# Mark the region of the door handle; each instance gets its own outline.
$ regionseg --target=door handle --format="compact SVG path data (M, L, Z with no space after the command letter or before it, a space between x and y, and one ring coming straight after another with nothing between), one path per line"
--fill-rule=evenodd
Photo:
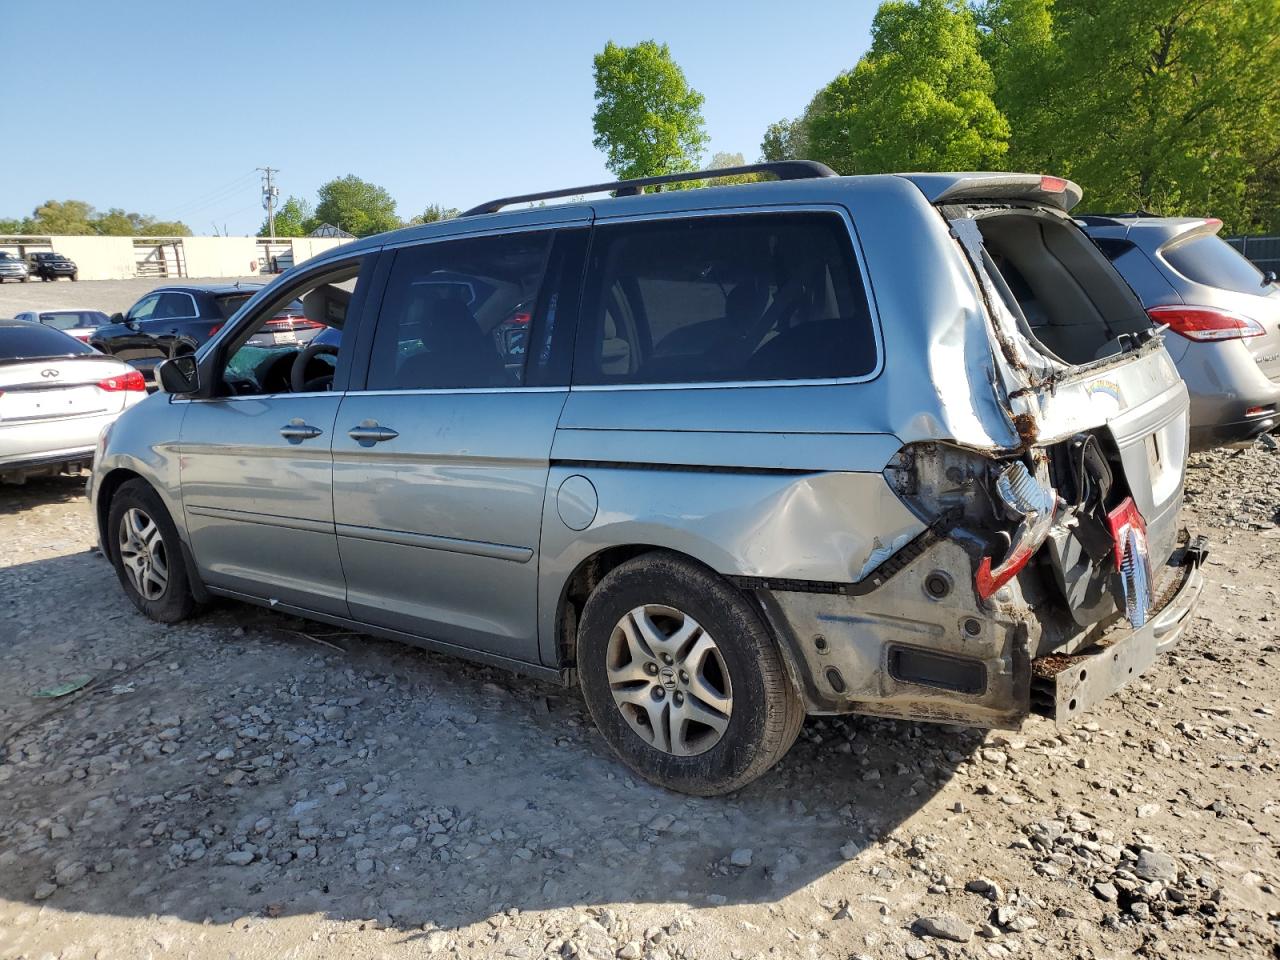
M348 431L348 435L362 446L369 447L376 443L393 439L398 436L398 432L388 427L381 426L375 420L365 420Z
M304 440L311 439L321 436L323 432L320 428L307 424L298 417L279 429L280 435L291 443L299 443Z

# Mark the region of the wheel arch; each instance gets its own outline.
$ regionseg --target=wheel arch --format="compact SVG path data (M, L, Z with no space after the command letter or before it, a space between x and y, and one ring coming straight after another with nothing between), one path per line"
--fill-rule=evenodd
M701 567L720 579L741 595L756 612L764 629L778 649L790 680L797 690L802 689L796 654L791 645L795 641L786 631L780 630L768 608L755 591L742 588L734 579L716 570L703 559L681 550L657 543L628 543L601 548L580 561L561 585L554 621L557 665L564 669L577 669L577 627L585 602L595 588L610 572L635 557L656 552L668 554Z
M107 527L112 501L117 491L125 484L133 480L139 480L147 484L155 492L170 514L170 518L178 531L178 539L183 563L191 592L197 602L204 603L209 601L210 595L198 572L192 552L186 538L186 533L182 518L173 516L173 511L162 492L152 480L130 467L115 467L107 472L96 483L94 506L100 546L104 556L111 563L115 563L113 543Z

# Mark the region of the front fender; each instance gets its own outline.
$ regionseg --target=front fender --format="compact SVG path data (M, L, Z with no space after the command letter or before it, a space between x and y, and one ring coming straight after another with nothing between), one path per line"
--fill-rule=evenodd
M187 537L181 495L179 449L182 422L189 404L184 401L175 402L168 394L156 393L125 411L111 426L104 445L95 459L90 486L90 498L100 537L107 507L101 500L104 490L110 492L116 485L112 477L122 471L135 474L150 483L159 495L185 543Z

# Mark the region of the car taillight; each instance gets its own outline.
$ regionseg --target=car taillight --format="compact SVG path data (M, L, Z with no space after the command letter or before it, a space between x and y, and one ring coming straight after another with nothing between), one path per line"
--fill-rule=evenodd
M1147 311L1150 318L1157 324L1167 324L1172 331L1188 339L1199 342L1219 341L1260 336L1265 332L1262 326L1250 318L1216 307L1181 305L1154 306Z
M1057 495L1053 488L1032 475L1020 460L1007 467L996 480L996 492L1010 517L1019 521L1004 559L994 567L990 556L982 557L975 578L975 589L980 599L986 600L1014 577L1024 568L1047 537L1056 513Z
M97 387L106 392L145 392L146 388L145 379L141 371L134 370L99 381Z
M217 334L220 330L224 324L215 324L209 331L208 336L212 337Z
M1040 178L1040 191L1047 193L1061 193L1065 192L1068 182L1066 179L1047 175Z

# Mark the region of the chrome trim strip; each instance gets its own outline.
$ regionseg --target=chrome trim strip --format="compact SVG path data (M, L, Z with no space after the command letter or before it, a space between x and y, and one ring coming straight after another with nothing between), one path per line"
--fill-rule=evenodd
M332 521L324 521L270 514L263 514L239 510L194 504L187 504L185 508L188 514L196 516L273 526L318 533L334 533L334 525Z
M371 541L423 548L523 563L532 559L534 552L532 548L400 531L390 530L338 523L336 529L338 536Z

